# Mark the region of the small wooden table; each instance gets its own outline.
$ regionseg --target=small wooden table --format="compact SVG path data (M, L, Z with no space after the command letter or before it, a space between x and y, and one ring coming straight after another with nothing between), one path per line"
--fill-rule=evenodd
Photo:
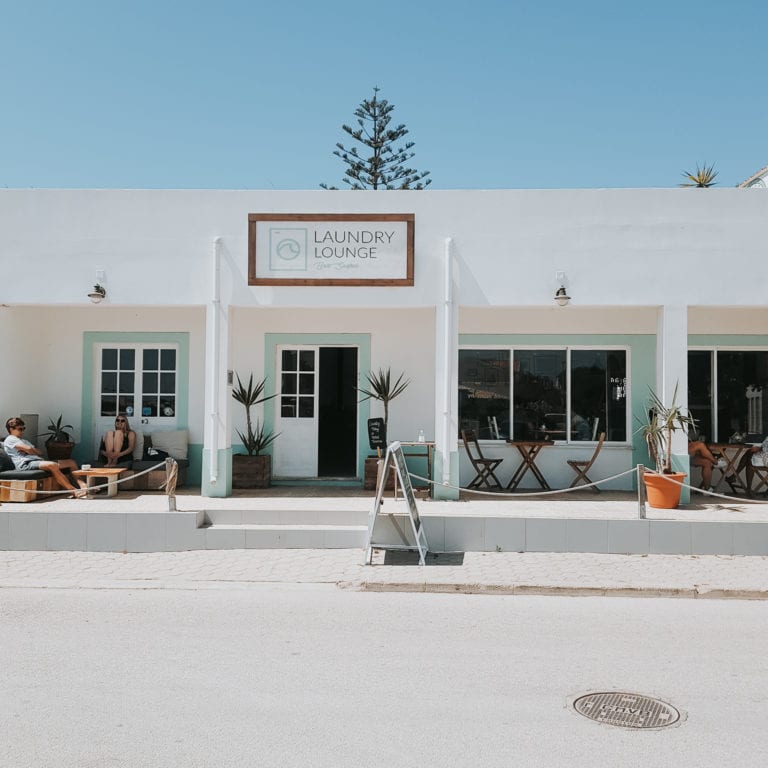
M403 457L417 457L426 458L427 471L426 476L429 480L432 480L432 473L433 457L435 446L435 441L399 441L401 445L407 450L403 451ZM397 498L398 480L396 471L394 474L394 492L395 498ZM430 497L434 496L432 492L433 487L432 483L428 483L426 487ZM417 452L411 449L419 447L426 450ZM414 490L419 490L424 487L414 486Z
M71 474L75 477L81 477L86 479L88 498L92 497L91 489L95 485L99 485L95 481L99 479L107 479L107 496L112 497L116 496L118 492L118 486L117 479L121 473L125 472L127 468L109 467L96 468L73 470Z
M553 441L547 440L530 440L520 441L507 439L507 443L515 447L522 457L522 461L515 471L507 486L507 490L515 490L519 485L526 473L530 470L537 480L542 489L547 490L551 490L549 485L536 464L536 458L542 449L545 447L554 445Z
M746 494L747 490L738 473L738 466L743 454L753 448L752 444L736 443L727 443L725 444L708 444L708 447L714 456L723 458L726 462L726 467L722 468L718 467L713 467L713 471L718 470L721 474L717 483L712 483L717 488L727 476L733 473L733 477L730 480L731 484L741 488Z

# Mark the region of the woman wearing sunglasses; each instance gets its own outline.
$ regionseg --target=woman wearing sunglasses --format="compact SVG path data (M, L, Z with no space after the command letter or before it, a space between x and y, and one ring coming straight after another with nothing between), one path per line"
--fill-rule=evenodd
M115 418L115 429L107 432L101 440L99 452L100 463L104 466L113 467L132 462L136 436L135 432L131 430L127 418L123 413Z
M81 497L85 496L85 482L78 479L79 490L73 485L62 470L73 470L79 469L77 463L71 459L62 460L58 462L41 458L41 451L23 437L26 427L24 421L19 417L14 417L7 420L6 427L8 434L3 443L4 451L12 461L17 471L41 469L49 472L61 487L74 492L75 496Z

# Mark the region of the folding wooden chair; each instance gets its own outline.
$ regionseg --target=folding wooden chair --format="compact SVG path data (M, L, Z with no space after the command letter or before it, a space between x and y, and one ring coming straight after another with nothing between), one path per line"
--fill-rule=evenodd
M490 459L483 456L479 446L475 432L472 430L462 430L461 435L467 455L476 473L475 477L466 487L471 489L480 487L484 485L490 488L503 488L494 471L504 459Z
M567 460L567 464L578 474L569 487L572 488L581 483L589 484L593 482L588 476L587 473L594 463L603 445L606 434L604 432L600 434L594 453L591 458L587 460ZM594 485L590 487L596 492L600 492L600 488Z

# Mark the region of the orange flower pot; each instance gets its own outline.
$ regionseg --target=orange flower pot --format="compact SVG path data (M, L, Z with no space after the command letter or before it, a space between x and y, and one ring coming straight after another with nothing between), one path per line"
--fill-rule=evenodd
M687 476L685 473L674 473L663 475L648 473L644 473L644 481L646 486L648 503L651 507L661 509L674 509L679 505L682 487L677 483L682 483ZM666 478L676 481L671 483Z

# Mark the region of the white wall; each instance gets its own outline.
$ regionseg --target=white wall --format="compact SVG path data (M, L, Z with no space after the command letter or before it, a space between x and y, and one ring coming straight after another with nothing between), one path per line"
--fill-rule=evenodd
M441 269L445 237L452 237L460 267L460 303L466 306L550 306L555 288L554 271L565 270L574 306L679 305L763 305L768 263L755 255L768 239L768 196L744 189L668 189L662 190L539 190L380 192L92 190L0 190L0 257L4 265L14 264L14 280L0 280L0 304L84 304L98 267L105 268L109 304L203 304L209 297L210 252L212 238L221 236L223 257L237 273L229 303L247 306L283 306L350 307L435 305L441 298ZM415 288L358 287L247 287L247 214L251 212L413 212L416 216ZM726 275L748 275L748 279L721 279Z

